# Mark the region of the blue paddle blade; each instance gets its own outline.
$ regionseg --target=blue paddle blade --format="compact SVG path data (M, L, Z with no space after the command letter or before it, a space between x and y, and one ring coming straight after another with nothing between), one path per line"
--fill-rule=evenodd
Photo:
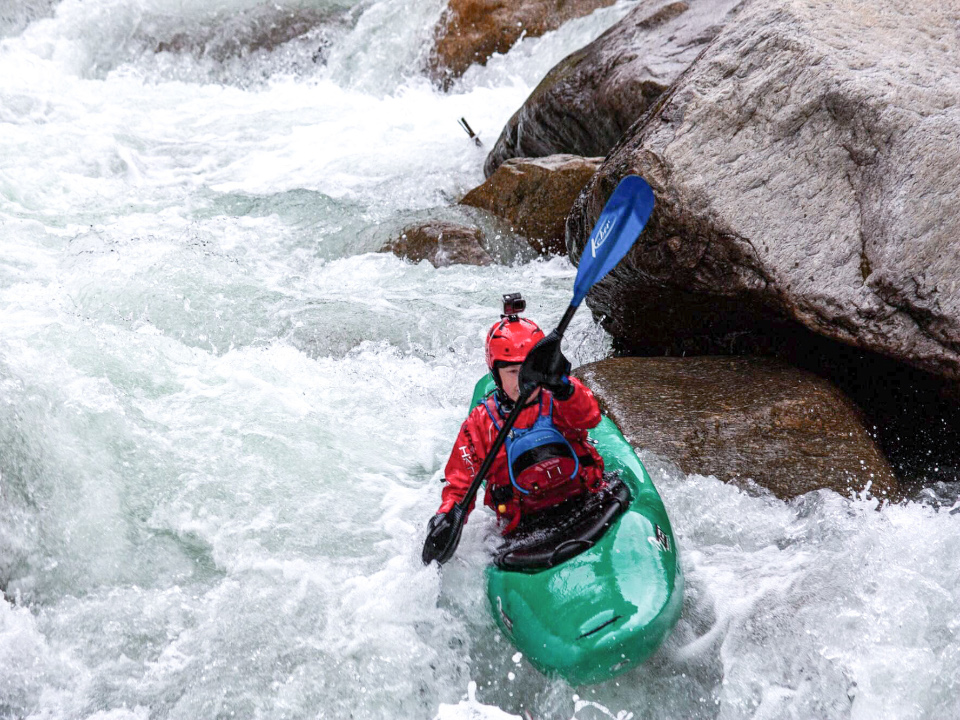
M627 253L641 233L654 208L654 193L644 179L635 175L629 175L622 179L606 204L584 248L580 259L571 306L578 307L592 286L605 276Z

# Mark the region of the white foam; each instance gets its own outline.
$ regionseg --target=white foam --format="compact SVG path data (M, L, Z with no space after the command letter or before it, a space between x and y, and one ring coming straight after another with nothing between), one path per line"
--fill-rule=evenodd
M439 93L423 79L416 61L441 4L386 0L359 5L298 45L218 61L193 50L153 52L182 31L193 48L202 40L274 11L251 0L64 0L53 14L0 41L0 585L0 685L12 716L41 718L239 717L518 717L791 717L958 716L958 518L915 503L879 508L874 501L817 493L790 504L647 461L678 533L688 589L683 619L664 650L642 668L598 687L573 689L539 675L497 631L487 605L483 570L497 529L483 508L470 517L457 556L439 573L418 561L425 524L438 505L444 463L483 363L482 344L503 292L522 291L544 327L560 320L575 272L563 258L490 267L432 267L373 252L403 224L441 211L481 178L483 155L455 123L465 115L489 148L503 125L553 62L599 33L631 4L606 9L471 70L449 94ZM568 352L579 363L608 353L609 340L582 309L568 332ZM308 43L324 39L326 64L312 62Z
M519 716L505 713L497 708L478 703L476 699L476 683L471 681L468 686L467 698L460 701L457 705L441 704L435 720L517 720Z

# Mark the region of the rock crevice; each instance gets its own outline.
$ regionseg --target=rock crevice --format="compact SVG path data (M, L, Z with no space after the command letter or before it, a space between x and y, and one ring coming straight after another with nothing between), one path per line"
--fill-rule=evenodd
M637 7L595 41L572 54L552 69L508 123L487 159L484 170L489 177L504 160L514 157L533 157L564 153L591 156L606 156L626 130L648 110L714 37L743 0L687 0L683 2L656 0L641 0Z

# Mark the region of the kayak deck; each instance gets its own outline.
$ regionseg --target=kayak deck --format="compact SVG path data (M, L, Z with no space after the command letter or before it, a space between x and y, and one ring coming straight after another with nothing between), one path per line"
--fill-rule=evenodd
M627 485L615 474L605 473L607 487L600 491L566 501L553 509L539 513L530 522L522 521L497 551L493 562L499 569L532 572L558 565L595 545L619 516L629 507L632 497Z

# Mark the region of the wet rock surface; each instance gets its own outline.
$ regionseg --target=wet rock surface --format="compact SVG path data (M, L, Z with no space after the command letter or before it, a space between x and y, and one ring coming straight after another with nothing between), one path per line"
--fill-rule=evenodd
M462 204L487 210L509 222L515 231L528 238L531 244L538 252L548 254L566 254L565 227L567 216L581 190L598 168L604 158L588 158L562 154L541 158L518 158L507 161L484 183L471 191L461 200Z
M514 157L534 157L562 153L572 153L587 156L605 156L625 131L647 111L718 33L743 0L644 0L623 19L593 42L567 57L551 70L505 127L485 164L485 173L489 176L507 159Z
M583 366L575 372L594 390L604 411L615 421L631 444L652 451L676 463L684 472L715 476L725 481L752 481L785 499L825 487L847 496L871 483L870 491L875 497L896 498L899 494L897 479L865 428L859 410L834 384L772 358L747 357L615 358Z
M721 33L644 119L630 129L580 196L568 222L571 255L576 259L605 201L621 177L636 172L651 182L658 200L655 214L633 252L591 294L587 301L617 339L618 351L632 354L769 352L798 361L851 391L883 434L878 441L904 458L922 452L936 469L960 464L955 448L960 432L956 400L960 379L960 200L960 44L956 40L959 6L894 0L794 1L752 0Z
M434 79L446 86L461 75L474 63L484 64L495 53L506 53L522 36L537 37L558 28L566 21L588 15L596 9L614 4L614 0L491 0L451 0L435 31L435 45L429 60L429 70Z
M465 264L482 266L492 264L494 260L483 246L483 236L480 228L439 220L409 226L402 231L400 237L387 243L381 250L415 262L426 260L436 267L444 267L455 264Z

